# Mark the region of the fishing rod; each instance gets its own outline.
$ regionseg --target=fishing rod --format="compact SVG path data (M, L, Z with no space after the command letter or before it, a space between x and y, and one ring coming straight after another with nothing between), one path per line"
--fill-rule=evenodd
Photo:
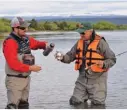
M120 56L126 53L127 53L127 51L123 51L125 52L122 52L116 55L116 56Z

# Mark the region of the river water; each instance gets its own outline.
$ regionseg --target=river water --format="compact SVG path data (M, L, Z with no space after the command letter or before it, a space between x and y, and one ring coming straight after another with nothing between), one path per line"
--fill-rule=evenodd
M74 107L69 105L68 101L72 94L75 83L76 80L78 76L78 72L74 71L74 63L68 64L64 64L55 60L54 55L55 51L61 51L65 53L70 50L70 49L76 42L79 37L78 33L72 32L54 32L46 33L41 32L36 35L35 35L37 40L45 40L51 43L51 42L55 43L55 48L54 50L49 56L45 57L42 54L43 50L40 50L32 51L36 58L36 64L42 66L42 70L38 73L32 73L31 76L31 85L29 103L30 101L30 108L35 109L33 108L41 109L39 108L46 109L53 109L51 108L58 109L66 109L76 108ZM106 108L112 108L110 109L119 108L127 108L127 68L126 64L127 60L127 54L124 54L118 57L117 56L117 61L116 65L112 68L110 69L108 77L108 92L106 102ZM97 33L103 36L104 36L112 50L117 54L127 50L127 31L102 31ZM4 70L5 60L2 53L2 41L0 41L0 50L1 48L0 55L0 109L5 108L7 100L6 96L5 79L5 74ZM82 106L78 108L84 108L86 107Z

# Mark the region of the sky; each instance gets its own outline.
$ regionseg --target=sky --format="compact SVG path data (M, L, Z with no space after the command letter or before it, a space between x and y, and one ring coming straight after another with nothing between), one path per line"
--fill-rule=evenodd
M87 16L87 15L91 16L95 15L99 16L108 15L127 15L127 0L0 0L0 17L5 16L73 16L83 16L81 15Z

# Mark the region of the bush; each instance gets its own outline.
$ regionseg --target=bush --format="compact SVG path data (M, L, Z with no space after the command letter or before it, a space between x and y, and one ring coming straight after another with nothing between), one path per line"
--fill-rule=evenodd
M115 30L116 29L116 25L112 23L105 21L101 21L95 24L93 24L93 27L98 30Z

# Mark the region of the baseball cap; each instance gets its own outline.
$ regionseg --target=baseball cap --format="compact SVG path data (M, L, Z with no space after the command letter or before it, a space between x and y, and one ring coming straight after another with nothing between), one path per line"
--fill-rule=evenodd
M80 33L80 34L85 32L87 30L93 29L92 25L89 23L80 23L82 24L78 24L78 30L77 28L76 32Z
M29 27L30 23L29 23L22 18L20 17L16 17L12 19L11 23L11 27L19 27L17 26L22 27Z

